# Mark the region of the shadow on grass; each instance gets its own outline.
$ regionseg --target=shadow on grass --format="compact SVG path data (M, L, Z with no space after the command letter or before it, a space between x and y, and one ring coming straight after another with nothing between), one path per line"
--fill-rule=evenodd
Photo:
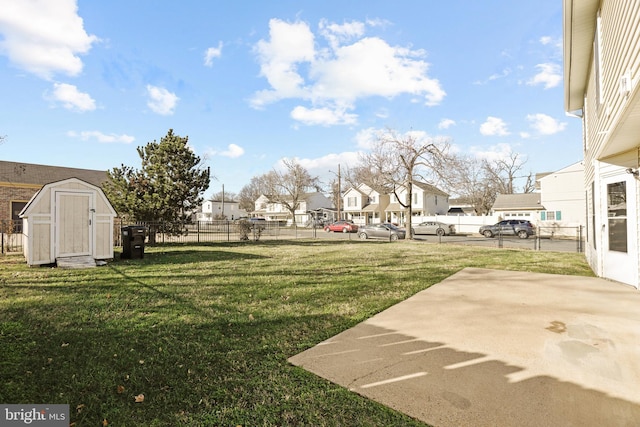
M299 370L287 363L287 358L352 325L342 317L334 315L283 316L263 319L258 313L254 318L221 312L216 315L186 319L180 314L192 307L182 299L176 299L173 314L160 324L149 324L143 304L132 309L136 313L126 313L88 326L86 316L103 314L102 309L88 305L51 319L42 311L8 310L12 330L2 329L0 352L2 367L0 374L0 400L4 403L40 402L70 404L71 422L77 425L99 425L104 419L111 425L274 425L288 426L311 425L423 425L405 416ZM144 394L144 401L136 403L134 398Z

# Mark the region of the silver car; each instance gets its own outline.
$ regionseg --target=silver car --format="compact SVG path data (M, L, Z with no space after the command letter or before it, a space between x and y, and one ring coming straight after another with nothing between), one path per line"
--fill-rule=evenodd
M406 231L390 223L382 223L380 224L376 224L361 226L358 231L358 235L360 239L365 240L369 238L382 238L394 241L405 238Z
M411 227L413 236L417 234L422 234L442 236L455 234L455 226L450 224L446 224L441 222L435 221L426 221Z

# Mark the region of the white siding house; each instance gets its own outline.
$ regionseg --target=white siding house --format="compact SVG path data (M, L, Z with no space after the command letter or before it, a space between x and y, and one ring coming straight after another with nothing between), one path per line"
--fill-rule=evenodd
M640 12L637 0L563 0L565 110L572 115L582 119L587 221L587 241L585 252L589 264L599 276L626 283L638 288L640 284L638 205L640 199L638 175L640 164Z
M421 218L427 216L442 215L446 215L449 209L449 194L430 184L418 182L413 182L412 189L412 197L411 204L413 216ZM398 197L405 205L407 201L407 188L403 187L397 191L397 199L394 194L390 195L390 202L386 209L387 213L387 220L394 223L405 224L405 209L400 202L399 204Z
M344 217L360 225L380 223L386 221L385 210L389 204L390 196L387 194L381 194L377 191L372 189L365 184L361 184L356 187L351 187L343 194L343 203Z
M197 214L197 221L212 221L216 219L227 219L232 220L243 217L247 217L248 215L246 211L239 208L239 202L228 200L223 201L213 200L208 200L202 203L202 211Z
M544 209L539 215L540 227L553 231L554 235L569 235L574 236L576 227L584 227L586 223L586 206L584 186L584 162L578 162L567 167L546 175L540 179L540 189L541 203Z
M295 213L295 222L299 225L304 225L312 221L312 211L317 211L323 209L332 209L332 202L323 194L319 192L305 194L304 199L300 201ZM277 221L285 221L288 223L294 222L290 212L283 203L274 202L270 202L268 196L262 195L255 201L255 209L252 213L253 216L263 217L268 220Z

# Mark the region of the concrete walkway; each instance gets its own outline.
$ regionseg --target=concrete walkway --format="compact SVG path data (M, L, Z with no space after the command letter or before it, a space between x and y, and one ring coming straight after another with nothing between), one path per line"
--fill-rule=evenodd
M640 292L631 287L602 279L468 268L309 350L290 358L290 362L351 390L434 426L640 426Z

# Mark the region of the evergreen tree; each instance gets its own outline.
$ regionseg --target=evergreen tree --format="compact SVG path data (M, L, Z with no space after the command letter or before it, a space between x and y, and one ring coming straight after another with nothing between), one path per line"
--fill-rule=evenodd
M105 193L118 213L130 221L184 221L192 211L203 202L202 194L208 189L210 176L209 169L201 169L201 160L188 145L188 137L181 137L170 130L159 142L149 142L146 146L136 148L141 160L141 169L137 170L132 167L123 165L108 171L108 180L103 186Z

